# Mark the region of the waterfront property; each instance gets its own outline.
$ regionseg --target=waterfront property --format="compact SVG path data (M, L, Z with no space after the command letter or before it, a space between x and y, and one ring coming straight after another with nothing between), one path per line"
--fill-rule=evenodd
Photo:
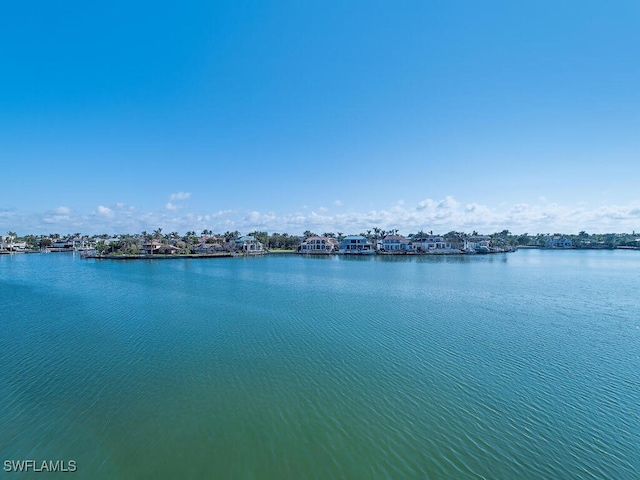
M490 237L481 236L477 236L469 239L465 239L463 244L463 248L464 252L469 253L491 253L491 246Z
M573 248L573 242L563 237L555 236L546 239L545 243L545 247L550 248Z
M303 241L299 248L298 254L330 254L334 252L338 245L338 242L334 238L322 236L312 236Z
M156 240L149 240L142 243L141 246L140 253L148 255L158 253L161 247L163 247L162 243Z
M168 244L164 244L157 250L158 254L169 255L174 255L180 253L184 253L184 249L179 248L175 245Z
M363 255L376 253L372 244L366 237L359 235L352 235L346 237L340 242L339 247L339 253L344 254L359 254Z
M439 251L448 251L453 250L451 242L446 240L442 237L436 236L430 236L428 237L414 237L412 240L413 247L418 251L422 252Z
M248 235L239 238L235 240L235 246L237 251L247 254L259 254L264 253L264 247L262 243L257 240L254 236Z
M386 235L379 244L379 248L382 252L391 253L406 253L414 251L415 246L410 240L403 236L397 235Z
M224 246L217 242L211 243L202 242L193 249L194 253L199 254L211 254L224 252L225 250Z
M67 240L69 239L60 239L62 240L58 240L53 243L52 248L62 250L69 250L69 251L73 250L74 245L73 241Z
M10 236L0 236L0 251L5 252L25 252L28 248L27 243L23 241L16 241L14 237Z

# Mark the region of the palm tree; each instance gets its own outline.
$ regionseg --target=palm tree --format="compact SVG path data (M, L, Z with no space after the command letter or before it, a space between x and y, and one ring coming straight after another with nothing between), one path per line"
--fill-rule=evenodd
M12 251L13 249L13 241L16 236L17 236L16 232L10 231L8 232L9 246L9 250Z

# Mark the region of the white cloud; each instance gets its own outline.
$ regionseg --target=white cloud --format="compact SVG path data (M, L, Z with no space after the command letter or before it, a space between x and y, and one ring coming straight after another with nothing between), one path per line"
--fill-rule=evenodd
M176 200L180 201L187 200L191 197L191 193L189 192L179 192L177 193L172 193L169 197L169 201L176 201Z
M170 202L167 202L166 206L165 204L165 209L169 210L174 211L178 209L178 207Z
M161 227L166 231L185 232L189 230L200 231L205 228L218 232L237 230L246 233L255 230L275 231L299 234L306 230L357 233L378 227L385 230L396 229L405 234L422 230L440 233L456 230L490 233L507 229L515 233L576 233L582 230L590 232L628 232L640 230L640 200L623 205L600 205L588 207L584 204L567 205L545 202L490 206L479 203L462 204L448 195L440 200L427 198L414 205L395 203L381 209L359 212L330 213L326 208L311 209L290 212L222 210L212 213L204 211L188 211L179 203L168 202L166 206L177 207L148 212L138 212L135 207L121 203L109 207L100 205L91 213L81 213L69 207L58 207L43 214L29 214L11 210L0 211L0 223L8 226L4 228L27 233L66 233L72 231L87 233L134 233Z
M115 204L115 209L119 215L121 215L130 216L134 214L136 210L135 207L120 202Z
M334 203L334 205L339 207L343 204L341 200L336 200L332 203Z
M225 217L230 215L235 212L234 211L229 209L230 210L221 210L211 215L212 218L220 218Z
M429 199L422 200L424 201L419 202L417 206L417 210L420 210L431 209L435 206L435 202L433 200Z
M453 197L449 196L447 196L442 200L437 203L436 208L440 209L441 210L452 210L456 209L459 205L459 201L458 203Z
M107 207L102 206L98 206L97 209L97 215L101 217L108 218L113 218L115 214L113 210Z
M44 216L42 219L43 222L50 225L53 224L57 224L66 223L71 218L67 215L54 215L50 216Z

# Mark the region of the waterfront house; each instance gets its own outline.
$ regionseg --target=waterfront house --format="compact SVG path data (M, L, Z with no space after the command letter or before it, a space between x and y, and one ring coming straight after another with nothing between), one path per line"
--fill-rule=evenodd
M59 239L61 240L56 240L53 244L52 248L56 249L73 250L74 245L73 241L66 239Z
M366 237L358 235L352 235L346 237L340 242L339 247L339 253L346 254L371 254L375 253L375 251L372 244Z
M262 243L258 241L255 237L248 235L239 238L235 240L235 246L236 250L246 253L251 254L264 253L264 247Z
M428 237L414 237L412 240L413 247L417 250L426 252L433 251L445 251L452 250L451 242L447 241L442 237L436 236L430 236Z
M211 254L223 252L226 250L220 243L209 243L203 242L194 248L194 253L199 254Z
M27 250L27 243L24 241L20 242L13 242L11 246L11 249L14 251L23 251Z
M489 253L491 250L491 244L490 237L484 236L477 236L469 239L465 239L463 245L463 250L468 253Z
M27 243L24 241L19 242L14 240L14 237L6 236L0 236L0 250L7 252L11 251L15 252L19 252L27 250Z
M184 250L174 245L167 244L163 244L157 249L157 253L167 255L171 255L175 254L180 253Z
M163 244L156 240L152 240L150 241L146 241L141 244L141 248L140 253L143 254L151 254L158 253L159 249L163 246Z
M414 246L410 240L405 237L398 235L387 235L383 238L381 244L379 241L380 250L389 253L399 253L403 252L405 253L414 250Z
M555 236L546 239L545 243L545 247L550 248L572 248L573 246L572 241L563 237Z
M339 244L336 240L330 237L318 236L312 236L303 241L300 246L298 253L305 254L329 254L335 251L335 247Z

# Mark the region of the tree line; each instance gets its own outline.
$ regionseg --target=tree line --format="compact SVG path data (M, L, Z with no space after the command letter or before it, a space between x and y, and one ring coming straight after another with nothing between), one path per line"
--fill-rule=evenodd
M2 238L4 247L8 248L17 243L23 243L31 249L52 247L56 242L70 239L109 245L108 250L117 250L125 253L139 251L145 242L155 241L165 245L173 245L185 251L191 251L201 243L218 243L224 246L232 243L242 235L239 231L226 231L222 233L215 233L207 228L198 233L194 231L187 231L183 236L176 231L164 232L161 227L149 232L144 230L140 233L112 235L107 234L93 235L84 235L78 232L65 235L54 233L46 235L37 235L29 234L20 236L14 231L10 231ZM584 231L574 234L559 233L513 234L507 229L483 236L477 232L450 231L440 236L431 231L420 230L405 236L409 239L439 236L453 244L460 244L467 240L482 238L489 239L494 245L527 246L544 247L549 238L560 237L571 241L574 248L601 248L640 247L639 234L619 233L590 234ZM319 236L334 238L339 242L346 236L343 232L326 232L318 233L308 230L299 235L284 233L261 231L256 230L248 233L269 249L296 250L305 238ZM358 233L374 243L388 235L399 235L399 229L384 230L377 226Z

